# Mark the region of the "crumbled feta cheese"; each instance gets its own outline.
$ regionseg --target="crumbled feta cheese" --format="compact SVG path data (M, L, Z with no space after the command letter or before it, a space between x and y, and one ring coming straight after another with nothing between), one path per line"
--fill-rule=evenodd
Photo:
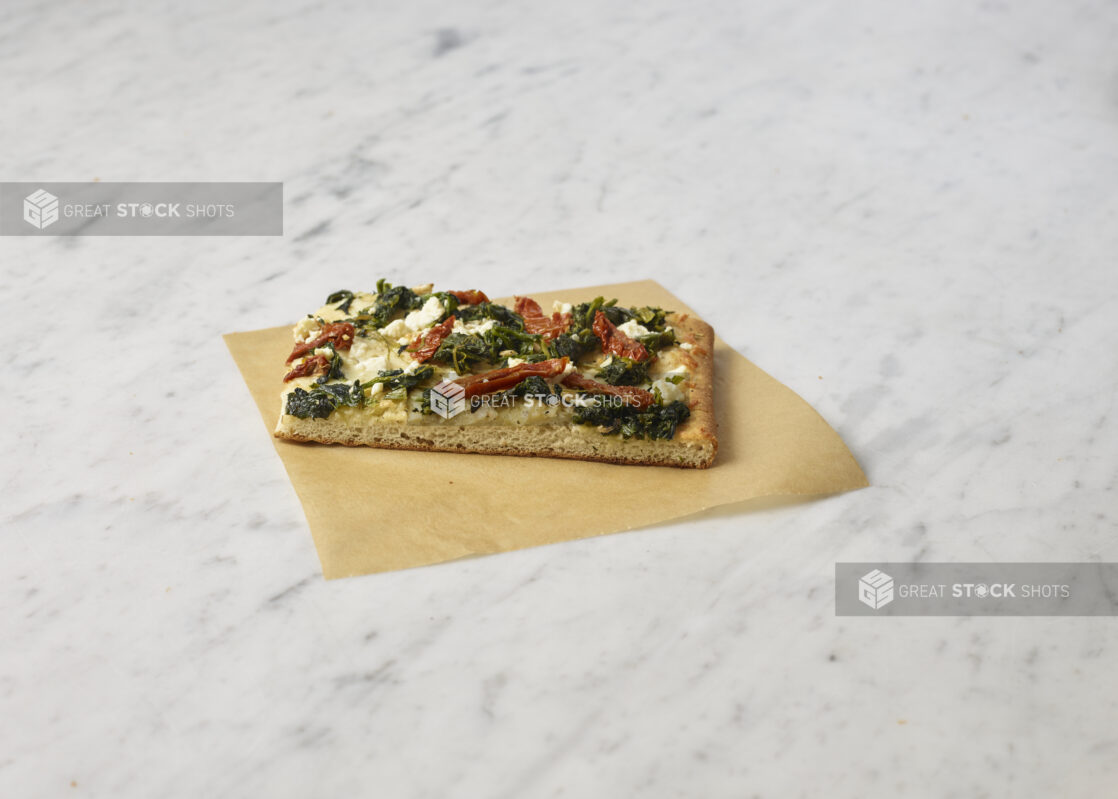
M686 396L680 387L672 383L661 380L653 382L654 387L659 389L662 399L665 404L677 401L685 401Z
M419 310L413 311L405 317L404 322L410 328L417 331L432 325L443 315L445 309L439 298L431 296Z
M635 319L631 319L620 325L616 328L632 338L636 338L642 336L649 335L650 331L640 324Z
M653 387L659 390L664 403L669 403L675 401L686 401L686 395L682 386L686 382L687 370L681 366L666 373L653 382ZM679 380L678 383L670 381L668 378L678 378L682 376L685 380Z
M577 369L573 361L568 361L568 362L564 370L559 377L564 377L578 370Z
M519 365L525 362L523 359L512 357L508 358L508 366L511 367Z
M319 347L314 350L313 355L319 355L324 356L328 358L332 357L333 351L328 347Z
M688 342L683 342L678 345L682 348L681 349L689 351L693 349L693 345Z
M320 327L318 321L311 317L305 317L296 324L293 331L294 338L297 343L302 343L319 331Z
M598 365L599 369L605 368L611 364L614 356L610 355Z
M480 335L496 326L496 321L492 319L488 319L480 321L463 322L456 319L453 327L452 332L470 335Z
M556 312L562 314L570 313L572 309L572 305L566 302L554 301L552 308L553 312Z

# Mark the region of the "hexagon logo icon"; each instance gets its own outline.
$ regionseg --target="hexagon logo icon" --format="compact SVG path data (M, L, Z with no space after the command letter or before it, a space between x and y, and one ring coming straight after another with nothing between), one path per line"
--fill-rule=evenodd
M858 597L861 602L876 610L890 603L894 598L894 581L890 576L878 569L874 569L859 580L858 587Z
M456 383L444 380L431 389L430 398L430 406L433 412L445 419L452 418L466 409L466 400L464 387Z
M38 229L44 229L59 219L59 203L58 198L42 189L39 189L24 199L23 207L24 211L24 220Z

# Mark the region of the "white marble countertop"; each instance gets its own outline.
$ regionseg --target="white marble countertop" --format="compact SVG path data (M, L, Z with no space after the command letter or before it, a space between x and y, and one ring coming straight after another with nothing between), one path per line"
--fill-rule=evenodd
M0 240L0 296L8 320L0 550L0 797L656 797L1103 796L1118 783L1118 619L850 619L833 615L833 563L842 560L1118 560L1118 362L1118 60L1118 9L1110 2L936 4L755 2L298 4L259 1L172 4L9 3L0 14L0 177L6 180L276 180L285 182L287 236L267 239L48 238ZM377 278L482 287L494 295L653 276L687 300L733 345L802 395L837 428L866 469L874 487L823 501L750 513L733 508L637 532L378 576L324 582L299 504L219 334L289 322L334 288L371 286Z

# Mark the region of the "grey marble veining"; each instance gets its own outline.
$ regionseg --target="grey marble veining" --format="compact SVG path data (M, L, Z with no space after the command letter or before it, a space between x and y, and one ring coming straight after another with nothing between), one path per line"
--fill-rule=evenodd
M280 239L0 239L0 297L7 319L0 545L0 795L7 797L883 796L990 797L1109 795L1118 783L1118 633L1112 619L856 619L832 615L835 560L1118 560L1118 424L1115 413L1118 272L1118 12L1112 3L669 3L194 3L166 6L75 2L9 3L0 14L0 177L6 180L284 180L287 235ZM381 276L506 294L653 276L686 299L732 344L799 393L837 427L875 487L825 501L745 513L735 507L637 532L374 577L324 583L299 506L219 333L287 323L335 288L371 286Z

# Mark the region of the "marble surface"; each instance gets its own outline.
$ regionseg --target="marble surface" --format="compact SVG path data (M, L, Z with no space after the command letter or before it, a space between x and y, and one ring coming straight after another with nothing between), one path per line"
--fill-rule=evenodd
M846 619L833 616L833 564L840 560L1117 560L1118 345L1118 9L1112 2L859 3L701 2L207 3L7 2L0 12L0 175L6 180L283 180L287 235L270 239L0 239L0 296L7 321L0 540L0 794L5 797L599 797L1113 796L1118 779L1118 622L1114 619ZM653 276L689 302L733 345L802 395L838 429L868 472L873 488L817 502L749 512L736 507L632 533L367 578L323 582L301 509L219 334L288 322L334 288L369 286L379 277L484 287L494 295Z

